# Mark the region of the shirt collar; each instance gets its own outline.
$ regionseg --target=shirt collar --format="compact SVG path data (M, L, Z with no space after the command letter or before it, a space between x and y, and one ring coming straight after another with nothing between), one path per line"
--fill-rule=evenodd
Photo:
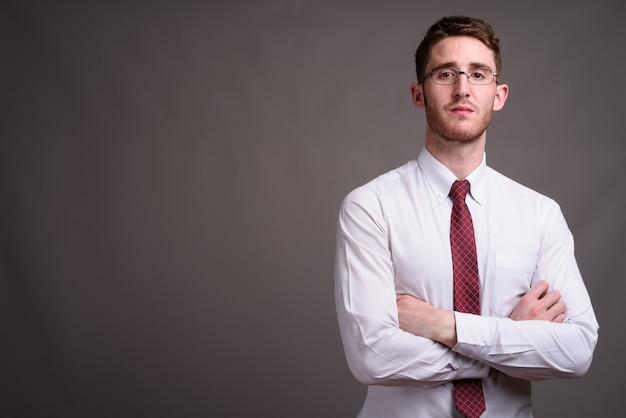
M457 178L451 171L431 155L432 154L423 146L419 154L418 153L417 161L420 171L423 173L435 196L440 203L448 197L452 184ZM486 159L486 155L484 152L483 158L479 166L465 178L471 183L470 194L471 198L479 204L484 203L485 187Z

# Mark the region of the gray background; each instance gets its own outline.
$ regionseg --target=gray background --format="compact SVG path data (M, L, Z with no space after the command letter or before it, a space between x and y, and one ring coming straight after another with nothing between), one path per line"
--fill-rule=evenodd
M484 1L468 2L263 0L222 2L133 0L122 2L3 1L0 11L0 119L0 384L1 417L354 417L365 393L347 369L336 324L332 288L335 223L339 202L349 190L415 157L424 140L424 114L412 107L408 87L414 79L413 52L427 27L442 15L461 13L483 17L499 30L503 51L503 79L512 88L504 110L496 114L488 135L488 161L493 167L559 201L576 239L579 263L594 302L601 329L594 364L585 379L535 383L536 417L590 417L617 410L625 367L623 315L625 224L620 217L626 210L624 187L625 18L618 1L543 3Z

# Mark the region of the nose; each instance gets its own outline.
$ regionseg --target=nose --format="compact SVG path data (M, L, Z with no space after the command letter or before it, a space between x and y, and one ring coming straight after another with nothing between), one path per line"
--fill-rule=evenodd
M470 85L468 77L466 72L459 72L458 77L454 85L454 93L455 97L467 97L469 94Z

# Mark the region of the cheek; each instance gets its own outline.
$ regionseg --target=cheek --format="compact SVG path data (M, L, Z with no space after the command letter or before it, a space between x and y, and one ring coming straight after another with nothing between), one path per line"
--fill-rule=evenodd
M435 96L433 95L428 95L424 94L424 105L432 109L437 109L441 107L441 100L437 100L439 99Z

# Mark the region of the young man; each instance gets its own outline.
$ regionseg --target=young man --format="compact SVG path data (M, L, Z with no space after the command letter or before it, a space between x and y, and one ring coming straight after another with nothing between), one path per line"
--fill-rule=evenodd
M556 202L507 178L487 166L485 153L486 131L494 111L502 110L508 95L508 85L499 83L500 55L497 33L483 20L460 16L442 18L429 29L415 55L418 82L410 86L414 106L425 110L427 125L424 145L416 159L350 192L341 205L338 223L335 272L336 304L339 324L348 364L355 377L369 388L359 417L531 417L531 380L581 377L588 371L596 344L598 326L589 296L575 260L573 238ZM464 300L460 286L477 294ZM457 232L458 225L465 225L465 233ZM461 305L471 299L476 306ZM457 196L457 187L466 189Z

